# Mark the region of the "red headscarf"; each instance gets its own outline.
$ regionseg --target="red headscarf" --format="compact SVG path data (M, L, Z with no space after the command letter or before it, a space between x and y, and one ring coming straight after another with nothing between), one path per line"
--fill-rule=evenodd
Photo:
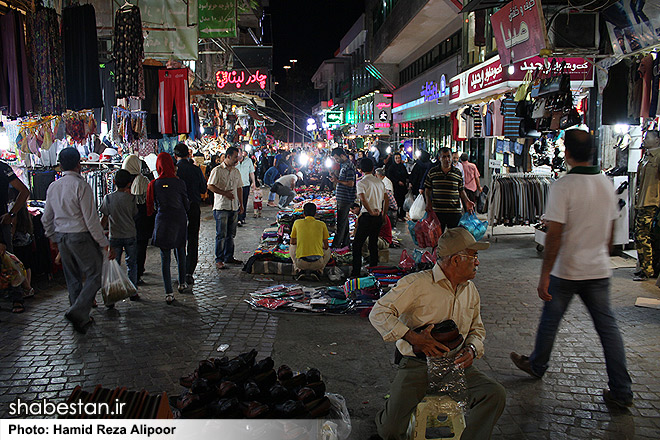
M176 178L175 166L171 155L163 152L159 154L157 158L156 167L158 174L158 179L165 178ZM147 191L146 203L147 211L147 215L152 216L155 211L154 186L155 180L150 182Z

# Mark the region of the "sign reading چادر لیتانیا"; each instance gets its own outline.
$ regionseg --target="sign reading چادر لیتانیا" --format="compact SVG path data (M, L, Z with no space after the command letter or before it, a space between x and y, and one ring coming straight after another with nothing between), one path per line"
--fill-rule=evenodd
M199 38L212 38L237 37L237 0L198 0Z
M240 91L255 91L266 90L268 83L268 73L267 69L235 69L237 70L226 71L222 70L216 72L216 83L218 88L223 91L233 92Z

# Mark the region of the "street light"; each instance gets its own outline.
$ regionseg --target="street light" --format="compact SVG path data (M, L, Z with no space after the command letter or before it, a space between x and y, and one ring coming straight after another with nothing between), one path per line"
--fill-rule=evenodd
M287 65L286 65L282 67L286 70L291 69L291 66Z

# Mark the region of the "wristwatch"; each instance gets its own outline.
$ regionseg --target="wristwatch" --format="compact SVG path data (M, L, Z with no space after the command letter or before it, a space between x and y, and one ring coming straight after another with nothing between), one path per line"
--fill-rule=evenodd
M477 358L477 352L476 348L473 344L469 343L471 344L467 344L466 347L470 349L472 352L475 359Z

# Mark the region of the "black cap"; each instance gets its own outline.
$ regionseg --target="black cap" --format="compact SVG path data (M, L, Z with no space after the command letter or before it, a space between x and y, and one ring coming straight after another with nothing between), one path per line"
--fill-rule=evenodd
M59 162L63 170L66 171L75 169L80 163L80 154L76 148L69 147L62 150L59 155Z

